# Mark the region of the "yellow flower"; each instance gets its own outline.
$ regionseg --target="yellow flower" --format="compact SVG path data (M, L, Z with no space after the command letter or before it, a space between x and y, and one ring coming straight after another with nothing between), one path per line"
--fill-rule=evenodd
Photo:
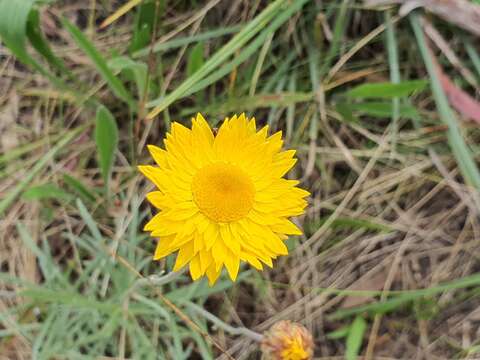
M271 360L308 360L312 358L314 345L312 336L311 335L306 328L299 324L288 321L279 321L271 327L271 329L265 334L261 344L262 351L266 359Z
M283 241L290 235L302 233L287 217L302 215L306 204L305 198L310 193L295 186L300 182L281 178L295 165L294 150L282 151L281 131L267 137L267 125L257 132L254 118L248 120L244 114L225 120L215 136L203 117L199 114L192 120L192 128L188 129L179 123L173 123L171 133L166 136L164 149L149 144L148 149L158 166L139 166L139 170L157 186L158 190L147 194L147 199L161 211L147 223L144 229L160 239L153 257L156 261L178 250L174 271L177 271L189 263L191 277L194 281L206 273L210 284L215 283L224 265L232 280L236 279L241 261L247 262L255 268L261 270L264 263L272 268L272 258L289 253Z

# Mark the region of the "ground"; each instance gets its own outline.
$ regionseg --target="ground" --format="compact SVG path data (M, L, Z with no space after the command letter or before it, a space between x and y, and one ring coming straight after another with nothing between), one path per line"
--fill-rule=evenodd
M104 1L100 0L15 2L0 0L0 259L0 359L62 359L127 358L132 359L261 358L259 345L249 331L262 334L281 319L301 323L314 335L315 358L424 359L472 359L480 357L479 203L480 175L478 170L480 50L478 43L480 5L474 1L414 1L420 7L410 12L413 1L388 2L279 0L273 1ZM235 283L224 273L212 288L205 279L193 282L187 272L171 273L175 256L152 262L156 241L141 229L156 211L144 198L154 188L137 170L136 165L151 163L146 144L161 146L173 120L190 127L190 118L200 111L214 128L236 112L256 117L258 125L269 125L270 133L282 130L285 148L297 150L298 163L286 177L301 180L300 186L311 192L306 213L294 219L305 234L288 238L289 255L276 259L273 268L259 272L244 265ZM133 5L122 13L117 12L126 3Z

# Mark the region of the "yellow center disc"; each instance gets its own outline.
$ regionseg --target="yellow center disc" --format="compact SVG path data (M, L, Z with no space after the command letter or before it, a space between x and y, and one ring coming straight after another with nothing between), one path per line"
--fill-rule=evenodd
M192 187L193 199L201 212L215 222L230 222L242 219L247 215L253 206L255 193L253 184L248 175L237 166L225 163L214 163L206 166L199 170L192 180Z

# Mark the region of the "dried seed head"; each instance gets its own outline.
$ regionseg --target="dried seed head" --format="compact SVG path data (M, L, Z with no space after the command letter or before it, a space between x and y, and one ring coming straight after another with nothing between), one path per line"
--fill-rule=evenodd
M261 349L265 359L272 360L307 360L312 359L314 346L312 335L310 333L303 325L289 321L279 321L270 328L265 334L261 344Z

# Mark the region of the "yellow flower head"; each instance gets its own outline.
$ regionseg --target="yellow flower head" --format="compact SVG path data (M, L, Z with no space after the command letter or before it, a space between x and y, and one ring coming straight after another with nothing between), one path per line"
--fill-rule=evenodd
M279 321L271 327L271 329L265 334L261 344L262 351L266 359L271 360L308 360L312 358L314 345L312 336L311 335L306 328L299 324L288 321Z
M287 218L302 214L306 205L305 197L310 193L295 186L300 182L281 178L295 165L294 150L280 151L283 143L280 132L267 136L267 125L257 132L254 118L248 120L244 114L225 120L215 136L203 117L199 113L192 121L193 128L189 129L178 123L173 123L171 133L166 136L164 149L149 144L148 149L158 166L139 166L139 170L157 186L158 190L147 194L147 199L161 211L146 224L144 229L159 240L154 256L155 261L178 251L174 271L178 271L188 263L193 281L206 274L210 284L215 283L224 265L232 280L236 279L241 261L247 262L255 268L261 270L264 263L272 268L272 258L289 253L283 241L290 234L301 234L300 230Z

